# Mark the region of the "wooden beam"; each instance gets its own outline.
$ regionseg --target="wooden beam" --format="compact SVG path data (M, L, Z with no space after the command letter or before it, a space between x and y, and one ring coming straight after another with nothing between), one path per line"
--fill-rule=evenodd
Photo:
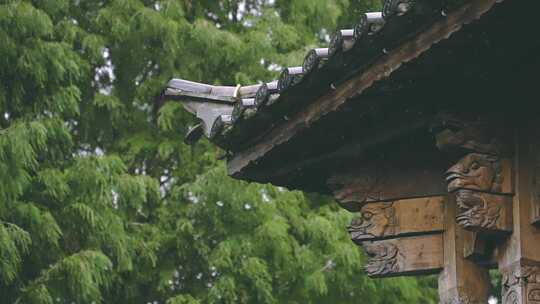
M499 268L503 276L503 304L540 304L540 229L530 224L534 213L536 201L535 177L536 171L536 161L540 155L540 143L537 136L539 132L536 120L532 120L517 129L518 139L516 149L517 153L516 160L516 194L513 199L513 234L499 247Z
M533 190L532 197L532 208L531 223L536 226L540 227L540 144L537 144L532 147L537 151L533 164L533 171L532 192Z
M387 155L378 159L373 159L369 163L365 162L362 166L349 165L350 169L345 172L332 176L327 183L332 190L337 201L346 209L354 212L359 210L364 204L373 202L392 201L414 198L446 195L446 184L442 175L445 170L446 162L441 161L441 154L435 151L434 153L415 153L412 158L408 157L397 159Z
M368 275L373 278L379 278L409 275L420 275L437 273L443 268L443 238L441 233L435 235L421 236L371 242L364 242L362 245L368 258L365 268Z
M455 220L457 208L457 204L452 196L448 196L448 200L445 206L444 258L444 270L439 277L439 286L440 304L447 304L461 303L482 304L487 303L488 300L490 279L489 279L488 270L465 258L464 253L465 248L470 248L474 246L470 243L473 239L473 233L465 230L456 224Z
M464 245L464 257L469 260L480 266L486 267L490 269L492 268L496 268L497 264L496 255L497 255L496 246L496 242L493 241L493 239L487 238L479 233L475 232L469 233L463 233Z
M352 239L355 243L360 244L366 241L371 241L404 237L409 236L429 234L435 233L443 231L443 221L444 197L430 197L417 199L401 200L393 202L370 203L361 208L359 215L354 219L348 229Z

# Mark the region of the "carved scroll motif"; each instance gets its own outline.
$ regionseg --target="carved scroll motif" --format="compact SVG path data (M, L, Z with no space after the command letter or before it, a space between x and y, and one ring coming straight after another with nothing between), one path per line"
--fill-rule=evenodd
M503 279L502 283L503 291L503 304L540 304L540 266L533 266L517 264L503 271Z
M394 273L399 271L398 256L399 251L397 245L390 243L378 243L374 244L366 244L363 246L367 255L370 257L365 267L365 269L369 276L382 276L387 274Z
M352 240L358 240L383 237L390 234L391 235L395 234L395 210L392 202L381 204L368 204L361 208L360 216L354 219L348 229Z

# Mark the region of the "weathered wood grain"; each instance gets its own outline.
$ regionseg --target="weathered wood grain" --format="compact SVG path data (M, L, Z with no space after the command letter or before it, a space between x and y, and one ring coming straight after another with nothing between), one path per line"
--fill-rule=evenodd
M370 202L391 201L413 198L446 195L446 185L443 174L445 163L440 161L441 156L436 150L434 155L426 154L416 156L409 158L394 159L390 158L373 159L368 163L361 166L350 165L348 170L340 172L329 179L328 183L337 201L346 209L352 211L357 211L365 204Z
M479 304L487 303L490 286L490 280L487 269L480 266L463 256L465 249L473 247L473 233L465 230L456 224L455 220L457 208L457 204L453 197L450 195L445 206L445 211L444 254L444 270L439 277L439 289L440 303L445 304L464 303Z
M443 268L443 239L442 234L435 235L411 237L392 240L387 240L363 243L362 245L368 257L368 261L365 267L366 272L370 277L379 278L397 276L430 274L437 273Z
M510 196L464 190L460 190L455 193L458 203L459 210L456 219L461 226L468 230L490 236L497 235L503 237L512 232L513 227L512 222L512 197Z
M534 213L535 195L536 191L534 187L535 183L536 160L538 159L538 150L530 146L539 139L534 135L538 133L530 130L538 130L537 120L535 119L525 124L516 132L518 136L516 164L516 194L513 198L513 233L500 247L500 252L498 260L500 270L503 276L502 289L503 304L540 304L540 229L530 224Z
M531 215L531 223L536 226L540 228L540 130L535 130L534 134L536 134L537 139L531 142L530 145L531 152L533 153L533 160L532 167L533 165L532 187L531 202L532 206Z
M444 203L444 197L428 197L422 198L396 201L394 202L369 203L364 206L348 228L352 240L359 244L366 241L372 241L386 239L398 238L415 235L430 234L443 231L444 227L443 217Z

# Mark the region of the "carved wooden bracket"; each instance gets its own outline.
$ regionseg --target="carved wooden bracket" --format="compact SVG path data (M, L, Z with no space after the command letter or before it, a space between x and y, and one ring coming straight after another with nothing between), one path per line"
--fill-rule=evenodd
M440 232L444 230L443 212L444 208L444 197L431 197L425 198L402 200L391 202L371 203L364 206L348 228L352 240L359 244L366 241L372 241L393 238Z
M510 168L503 168L503 162L496 156L486 154L470 153L460 160L446 172L446 180L448 184L448 191L455 194L459 209L456 220L463 228L473 231L488 234L510 233L512 230L512 198L510 193L512 192ZM510 162L504 162L505 165Z
M446 180L448 184L448 192L455 194L459 208L456 220L460 225L466 229L486 235L509 234L512 230L512 205L513 185L511 159L501 157L511 155L507 131L499 129L498 125L485 120L466 121L447 114L439 116L439 132L436 136L437 147L445 151L459 151L466 154L446 172Z
M540 264L528 262L518 262L505 269L502 269L503 281L502 280L503 292L503 303L508 304L540 304Z
M477 232L481 232L485 234L512 233L512 198L508 196L488 193L476 192L469 190L460 190L456 192L456 198L459 209L456 219L459 224L466 229Z
M391 242L380 242L378 243L366 243L364 246L365 253L368 255L369 259L365 267L366 272L372 277L379 276L383 276L388 275L399 272L401 266L398 264L399 250L396 244Z
M362 245L368 257L368 261L365 267L367 274L371 277L388 277L406 275L413 275L438 273L443 268L443 237L441 233L434 235L430 235L372 242L364 242Z

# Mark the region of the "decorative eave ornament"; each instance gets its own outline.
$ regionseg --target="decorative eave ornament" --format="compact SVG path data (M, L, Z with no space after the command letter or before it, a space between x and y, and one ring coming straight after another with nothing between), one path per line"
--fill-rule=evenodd
M217 133L217 128L222 126L222 124L232 124L232 116L235 105L242 102L242 97L254 97L261 85L242 87L240 84L235 87L229 86L214 86L178 79L172 79L168 84L164 92L164 98L171 100L177 100L181 102L186 110L198 118L200 122L189 129L186 135L186 142L191 144L196 142L203 134L212 139Z

